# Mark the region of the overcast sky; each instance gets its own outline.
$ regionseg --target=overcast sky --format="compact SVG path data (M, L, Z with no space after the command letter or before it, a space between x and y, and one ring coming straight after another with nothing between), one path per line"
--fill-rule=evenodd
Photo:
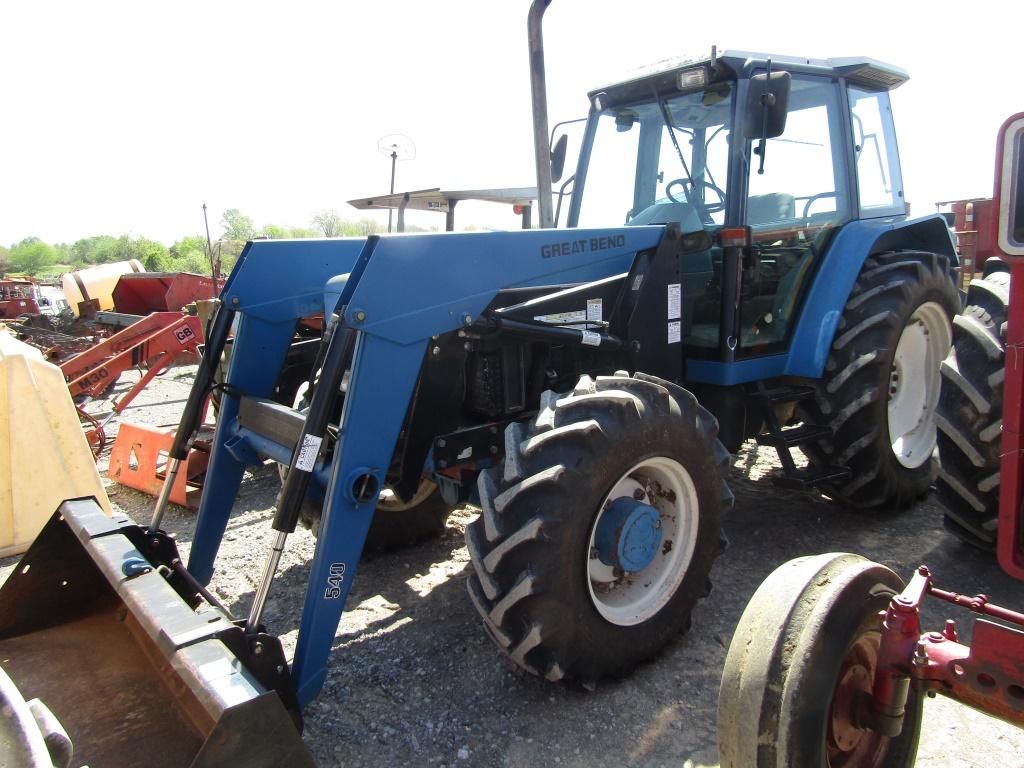
M416 158L398 164L396 189L508 187L534 185L526 30L527 0L480 0L340 2L60 2L10 2L1 4L0 245L34 235L55 243L97 234L142 235L166 242L203 231L201 204L207 201L214 238L223 209L239 208L259 225L308 226L316 211L331 208L349 220L363 216L344 201L387 191L391 161L376 149L380 137L400 132L415 140ZM893 94L907 196L916 214L930 213L936 200L991 195L995 133L1002 120L1020 108L1020 32L1005 3L821 2L731 2L554 0L546 15L547 74L552 121L586 114L586 92L654 61L730 48L814 57L865 55L908 68L912 80ZM516 227L513 216L486 204L462 204L456 223ZM443 227L443 217L421 212L411 222Z

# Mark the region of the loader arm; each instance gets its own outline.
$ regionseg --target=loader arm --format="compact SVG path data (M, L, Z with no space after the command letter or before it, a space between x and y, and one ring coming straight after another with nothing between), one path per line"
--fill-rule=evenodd
M354 354L340 425L340 437L330 468L319 537L309 577L292 669L300 705L308 703L318 692L326 675L326 662L391 458L422 364L429 338L471 325L503 288L587 282L627 271L638 252L655 249L664 236L665 226L616 229L414 236L399 238L294 242L268 241L249 243L220 299L240 316L188 569L201 581L208 583L245 465L258 463L269 447L238 422L241 398L268 398L299 318L325 309L324 285L339 274L349 274L336 304L345 309L341 324L355 332Z

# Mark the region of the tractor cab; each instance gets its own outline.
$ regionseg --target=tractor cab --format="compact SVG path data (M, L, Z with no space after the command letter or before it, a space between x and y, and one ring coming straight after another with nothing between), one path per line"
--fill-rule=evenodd
M787 350L804 295L836 232L851 220L907 216L888 92L908 79L904 71L866 58L813 60L728 51L701 62L693 62L590 92L590 107L566 223L571 227L680 223L684 233L705 230L713 245L705 253L688 255L682 269L683 295L690 298L682 340L686 358L724 361L781 353ZM740 227L749 246L731 251L725 247ZM737 306L736 311L722 311L725 304Z

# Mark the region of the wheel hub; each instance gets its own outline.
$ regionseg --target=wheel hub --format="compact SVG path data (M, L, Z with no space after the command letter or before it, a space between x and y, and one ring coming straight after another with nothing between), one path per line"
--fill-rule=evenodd
M627 572L639 572L648 566L657 555L662 539L661 519L658 510L650 505L629 497L620 497L612 502L601 517L595 533L595 541L598 557L605 565L619 568Z
M663 456L654 456L637 463L614 483L598 509L590 534L586 565L586 578L593 606L604 619L618 626L635 626L651 618L670 601L685 577L695 550L699 529L699 503L695 485L687 470L676 460Z
M939 366L948 351L951 340L951 328L944 309L936 302L927 302L916 309L909 319L900 336L894 355L889 375L887 413L889 435L893 451L900 464L911 469L921 466L929 459L935 444L934 412L938 401L940 382Z
M871 679L868 670L858 663L847 668L836 690L832 710L832 741L841 752L848 752L854 749L866 732L858 726L856 714L861 696L865 694L870 695Z
M871 697L878 652L879 635L877 631L871 631L859 636L848 651L840 669L829 710L828 729L826 747L828 768L882 768L888 751L889 738L863 725L861 714Z

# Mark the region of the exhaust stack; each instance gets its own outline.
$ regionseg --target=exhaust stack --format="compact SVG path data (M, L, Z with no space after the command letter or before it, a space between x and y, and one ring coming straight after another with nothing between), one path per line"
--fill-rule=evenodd
M534 141L538 194L539 222L541 228L551 228L553 224L551 162L550 153L545 74L542 33L542 17L552 0L533 0L528 17L528 29Z

